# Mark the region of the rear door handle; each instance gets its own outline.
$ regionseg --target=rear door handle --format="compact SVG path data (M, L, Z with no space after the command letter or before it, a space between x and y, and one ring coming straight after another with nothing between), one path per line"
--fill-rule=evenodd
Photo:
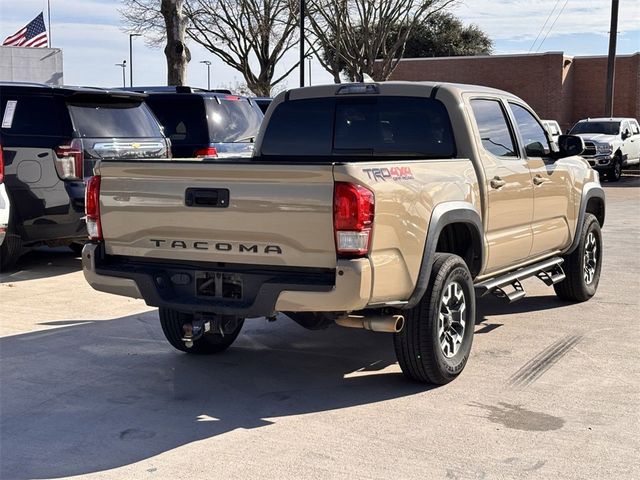
M503 187L503 186L507 183L498 176L495 176L490 182L490 186L495 189L498 189Z
M540 185L546 182L547 180L540 175L536 175L533 179L533 183L536 185Z

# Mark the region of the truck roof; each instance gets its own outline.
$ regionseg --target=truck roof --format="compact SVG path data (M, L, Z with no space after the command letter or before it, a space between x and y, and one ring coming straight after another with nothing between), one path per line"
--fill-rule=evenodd
M426 81L415 82L407 81L388 81L384 82L332 84L299 88L292 89L282 93L286 99L294 100L298 99L324 97L336 95L341 89L354 89L354 95L357 88L366 88L367 85L375 85L379 93L387 95L416 96L430 96L434 89L446 91L458 96L464 93L484 93L504 96L520 100L518 97L508 92L490 87L475 85L455 83ZM367 94L364 91L360 94Z

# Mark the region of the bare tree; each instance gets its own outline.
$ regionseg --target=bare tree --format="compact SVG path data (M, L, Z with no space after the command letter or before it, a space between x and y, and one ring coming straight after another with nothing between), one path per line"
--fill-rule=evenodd
M247 85L256 95L265 96L270 94L272 88L280 83L296 68L297 64L292 65L280 75L276 76L275 69L288 51L296 45L298 14L297 8L298 0L178 0L183 6L181 10L187 22L186 33L188 37L208 50L227 64L241 73ZM163 23L159 0L124 0L124 8L120 11L132 31L146 33L150 43L158 45L166 38L168 24Z
M184 8L185 0L123 0L123 7L120 11L126 22L130 27L130 31L136 33L147 33L147 43L156 46L166 41L164 51L167 63L167 85L185 85L187 66L191 58L189 50L185 42L185 35L187 24Z
M390 77L403 55L407 40L413 28L426 20L429 16L450 6L456 0L308 0L309 21L313 34L313 42L309 46L325 69L332 74L336 83L340 83L340 72L345 71L350 80L363 81L365 74L377 80L386 80Z
M188 0L187 6L190 23L187 33L195 41L217 56L224 62L241 73L249 88L258 96L268 96L272 88L281 82L296 68L296 63L279 76L275 77L275 68L289 50L295 46L298 16L296 8L297 0Z

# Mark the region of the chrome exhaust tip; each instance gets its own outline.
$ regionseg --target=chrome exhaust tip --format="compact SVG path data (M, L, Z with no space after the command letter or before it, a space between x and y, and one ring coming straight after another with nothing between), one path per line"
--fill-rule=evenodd
M350 315L338 318L335 321L338 325L349 328L359 328L371 331L389 333L398 333L404 328L405 320L404 315L383 315L369 316Z

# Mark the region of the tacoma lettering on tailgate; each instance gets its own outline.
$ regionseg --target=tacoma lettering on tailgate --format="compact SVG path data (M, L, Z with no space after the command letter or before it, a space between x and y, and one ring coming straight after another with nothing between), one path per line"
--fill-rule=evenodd
M170 240L164 239L149 239L157 248L166 247L178 249L213 250L224 252L247 253L254 253L275 254L280 255L283 253L281 247L277 245L266 245L220 242L196 241Z

